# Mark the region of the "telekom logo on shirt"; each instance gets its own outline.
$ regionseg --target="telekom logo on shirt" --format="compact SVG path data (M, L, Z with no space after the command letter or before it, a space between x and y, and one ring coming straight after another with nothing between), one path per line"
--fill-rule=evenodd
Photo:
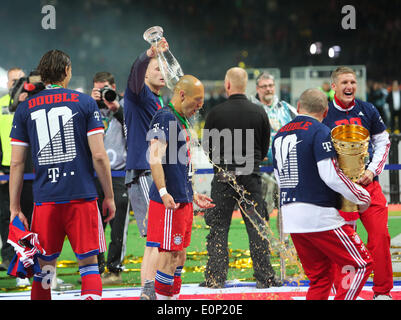
M324 150L326 150L326 152L330 152L332 150L332 146L331 142L323 142L322 145Z

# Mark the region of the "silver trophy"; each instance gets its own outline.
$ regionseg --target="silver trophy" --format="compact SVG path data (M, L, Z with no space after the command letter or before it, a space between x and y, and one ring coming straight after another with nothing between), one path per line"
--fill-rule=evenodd
M168 48L163 48L159 46L159 42L163 36L163 28L159 26L155 26L148 29L144 32L143 37L146 41L157 49L157 58L159 67L165 82L167 86L172 91L180 78L184 75L182 70L178 62L174 56Z

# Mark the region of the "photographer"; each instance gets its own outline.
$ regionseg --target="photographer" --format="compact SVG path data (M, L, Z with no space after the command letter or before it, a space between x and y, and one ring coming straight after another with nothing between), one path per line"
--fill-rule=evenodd
M98 104L105 128L104 143L110 162L111 170L116 171L125 170L126 158L126 139L124 131L123 106L119 104L123 102L122 97L117 96L115 80L112 74L108 72L97 72L93 79L93 87L91 95ZM123 269L122 263L124 258L128 220L128 195L124 180L124 177L112 177L116 208L115 218L110 221L111 231L111 241L108 248L107 267L109 273L102 275L102 283L105 285L122 283L121 273ZM100 273L104 273L105 261L104 253L98 256L99 269ZM99 203L101 203L103 196L99 182L98 185ZM103 223L104 228L107 226Z
M25 74L21 68L11 68L7 74L8 78L7 87L10 93L0 98L0 176L9 174L10 170L11 150L11 143L10 135L15 109L17 105L28 97L28 93L23 88L23 82L27 80ZM13 247L7 243L10 219L9 184L7 180L0 180L0 234L2 242L1 255L2 262L0 265L0 271L6 271L15 253ZM32 184L31 180L24 181L21 201L21 205L29 220L33 209ZM24 286L30 284L28 279L23 279L17 278L16 286ZM32 173L32 165L28 156L25 168L25 173ZM11 104L15 106L14 109L10 108Z

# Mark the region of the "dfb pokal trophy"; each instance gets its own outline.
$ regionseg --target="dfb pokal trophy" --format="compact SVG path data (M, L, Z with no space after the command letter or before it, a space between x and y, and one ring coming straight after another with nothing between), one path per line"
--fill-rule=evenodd
M340 168L349 179L356 183L365 171L365 166L369 158L368 147L370 138L369 131L362 126L351 124L337 126L331 130L331 136L334 147L337 153L339 166ZM344 212L357 212L358 208L356 204L342 197L341 200L341 206L340 210Z
M169 89L173 90L176 84L180 78L184 75L182 70L178 62L174 56L168 48L162 46L160 42L163 36L163 31L162 27L158 26L154 26L144 31L143 37L147 42L156 48L158 64L163 77L166 84Z

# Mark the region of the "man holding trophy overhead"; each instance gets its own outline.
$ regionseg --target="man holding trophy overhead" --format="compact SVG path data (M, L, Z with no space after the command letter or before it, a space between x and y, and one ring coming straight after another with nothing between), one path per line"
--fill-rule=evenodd
M153 181L147 156L149 146L146 137L153 117L156 111L164 107L163 99L160 95L161 89L167 85L169 89L173 90L174 86L183 74L179 64L169 50L167 41L163 36L163 31L161 27L156 26L148 29L144 32L143 37L150 45L149 49L141 54L135 61L131 69L124 97L124 115L127 132L127 157L125 182L127 186L130 200L141 236L146 238L147 234L149 195L150 187ZM141 267L141 283L143 287L140 300L155 300L154 280L156 272L156 263L158 256L157 248L146 246Z
M390 147L390 142L386 127L379 113L372 104L355 99L355 95L357 88L356 74L351 68L345 67L338 67L332 74L332 87L335 92L335 96L333 101L329 103L329 109L327 117L322 122L332 129L338 126L344 126L354 125L361 126L367 129L370 136L370 140L368 148L369 158L366 168L356 182L364 187L369 193L371 197L371 205L366 211L360 214L360 218L368 234L367 247L371 254L374 262L373 272L374 272L373 284L374 299L385 300L391 300L390 292L393 287L393 278L390 248L390 237L388 231L388 211L387 202L380 185L378 179L379 174L383 171ZM344 213L345 220L356 220L357 217L347 218L351 213Z
M128 79L127 86L124 97L124 115L127 132L127 151L126 174L125 182L128 188L128 192L130 201L141 236L146 238L147 232L147 214L149 202L149 190L152 183L152 179L149 164L146 156L148 148L148 143L146 137L153 115L164 106L160 91L166 84L158 64L157 53L157 49L155 45L151 44L150 48L139 56L134 62ZM158 253L157 248L145 247L143 259L141 267L141 284L144 287L141 294L141 299L155 299L154 287L155 265ZM158 42L160 47L168 48L168 43L164 38L160 38Z

